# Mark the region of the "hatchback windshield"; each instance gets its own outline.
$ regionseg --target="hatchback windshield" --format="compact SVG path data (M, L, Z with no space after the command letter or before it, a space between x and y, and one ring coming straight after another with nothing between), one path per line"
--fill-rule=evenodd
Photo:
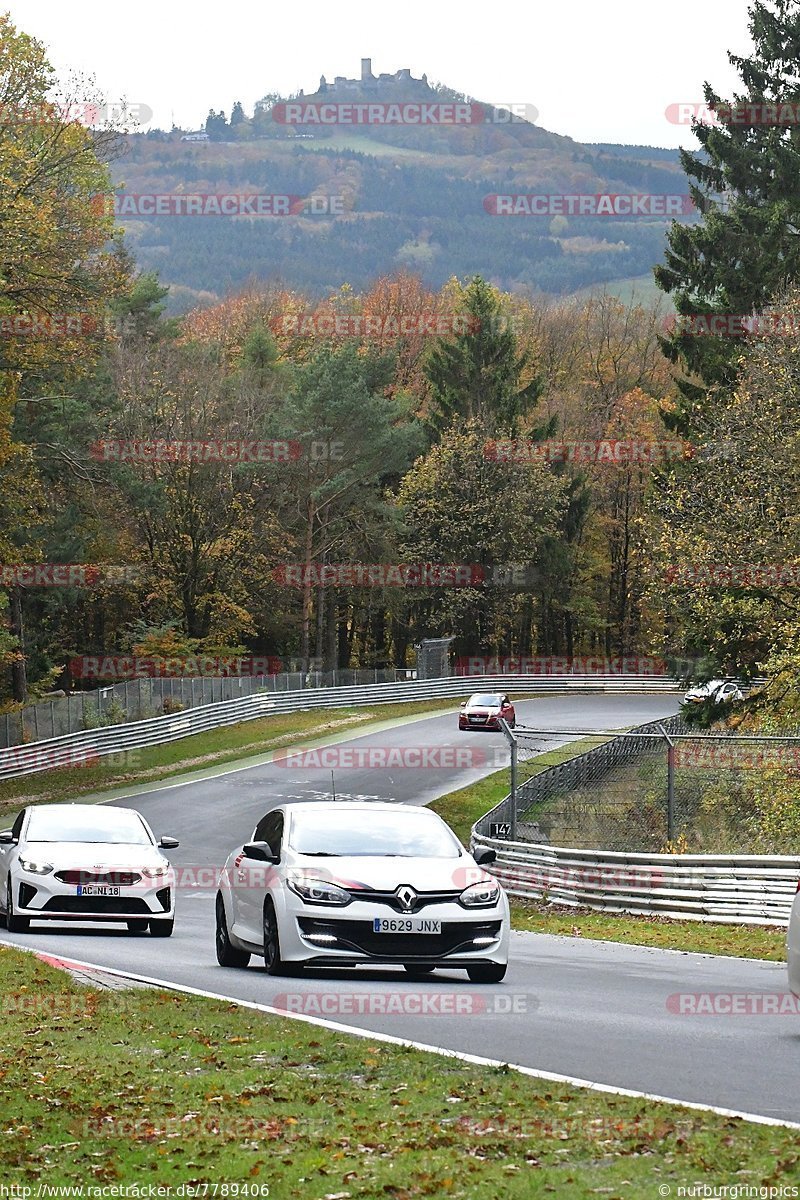
M56 811L51 808L39 808L32 811L26 835L26 841L47 842L82 842L112 844L153 845L138 813L117 810L113 812L98 806L88 814L84 812L71 812L66 808Z
M331 812L310 811L293 813L289 845L298 853L314 856L388 856L434 858L458 858L461 850L453 834L434 814L401 808L396 813L382 812L347 811L343 804L341 811Z
M496 694L474 694L468 703L471 705L475 705L497 707L501 707L501 697Z

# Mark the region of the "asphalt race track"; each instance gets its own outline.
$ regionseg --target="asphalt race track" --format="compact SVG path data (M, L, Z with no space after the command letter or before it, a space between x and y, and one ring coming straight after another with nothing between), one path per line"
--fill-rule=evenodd
M471 985L462 971L442 972L419 982L400 969L320 971L297 978L268 978L255 960L243 971L219 968L214 955L213 889L202 886L180 891L175 933L168 942L114 931L110 926L36 925L28 935L2 934L2 941L237 998L303 1011L344 1024L604 1084L791 1121L800 1121L800 1095L796 1086L800 1056L800 1015L710 1015L688 1012L697 1002L680 999L681 994L748 993L750 1010L787 994L785 965L530 934L512 934L511 966L502 985ZM330 770L321 768L298 770L269 763L185 785L171 785L122 802L143 813L157 833L179 836L182 847L169 855L177 867L220 867L235 844L249 837L257 820L277 802L320 798L330 794ZM509 757L502 734L459 734L454 715L428 718L339 744L354 748L482 747L487 761L459 768L338 766L335 775L337 797L370 796L421 804L499 768ZM617 728L669 715L677 707L674 696L585 695L540 698L516 704L519 723L553 729ZM404 1012L381 1011L390 1002Z

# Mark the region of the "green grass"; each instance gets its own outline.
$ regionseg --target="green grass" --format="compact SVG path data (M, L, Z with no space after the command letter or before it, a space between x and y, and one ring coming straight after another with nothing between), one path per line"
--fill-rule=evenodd
M387 157L399 159L428 158L435 157L432 151L421 149L409 148L380 141L377 136L371 137L354 133L337 133L334 137L322 139L315 143L304 141L300 143L304 149L326 151L351 150L378 157Z
M532 1079L504 1068L487 1068L334 1032L220 1002L156 991L92 991L28 954L0 948L0 989L4 1036L0 1057L4 1110L0 1123L0 1178L3 1184L106 1186L238 1185L238 1196L268 1188L270 1200L410 1200L417 1197L520 1200L557 1194L560 1200L582 1200L591 1195L653 1200L660 1184L676 1189L698 1179L762 1186L797 1177L798 1132L636 1099L606 1095ZM421 1020L420 1038L435 1037L435 1016ZM491 1016L476 1017L476 1039Z
M652 272L640 276L609 280L604 283L581 288L570 294L569 299L585 300L604 291L608 294L617 297L625 306L634 303L646 306L656 300L660 300L664 316L674 312L674 305L670 297L657 287Z
M159 746L129 752L121 756L108 756L88 765L46 771L35 775L0 781L0 818L27 804L53 802L94 794L105 789L159 782L190 771L205 769L296 744L299 740L333 735L365 725L412 715L453 712L454 720L458 701L431 700L371 706L362 708L317 709L289 714L277 714L199 734Z
M571 936L680 950L784 962L786 957L786 930L779 927L763 927L716 924L647 916L612 915L580 908L573 909L526 901L512 898L512 925L516 930Z

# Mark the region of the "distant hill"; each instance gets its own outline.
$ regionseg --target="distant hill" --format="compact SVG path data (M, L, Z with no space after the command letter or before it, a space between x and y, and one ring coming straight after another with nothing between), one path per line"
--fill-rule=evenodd
M360 291L382 274L406 267L436 288L452 276L480 274L504 288L561 296L583 289L646 276L662 256L668 218L656 215L618 216L552 215L563 201L550 201L548 216L493 215L489 196L536 193L555 197L626 193L674 196L688 191L676 151L645 146L584 145L493 108L405 73L362 80L337 79L308 96L265 98L252 116L210 114L209 141L182 142L182 130L129 136L126 157L114 164L115 182L128 193L285 193L302 197L341 196L342 213L334 216L300 212L288 217L210 216L120 216L141 268L156 269L171 286L174 312L218 299L254 279L276 280L320 295L347 282ZM473 103L483 119L461 125L291 124L282 119L282 103L304 101L306 115L321 104L406 102Z

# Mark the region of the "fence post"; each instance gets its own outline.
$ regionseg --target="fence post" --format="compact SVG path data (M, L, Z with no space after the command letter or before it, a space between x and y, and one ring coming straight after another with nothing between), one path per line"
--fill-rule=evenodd
M667 743L667 840L671 843L675 841L674 816L674 765L675 747L674 743L665 730L663 725L658 726Z
M501 718L500 723L501 730L509 743L511 760L511 776L510 805L511 810L510 817L510 837L512 841L517 841L517 785L518 763L518 745L516 735L506 721Z

